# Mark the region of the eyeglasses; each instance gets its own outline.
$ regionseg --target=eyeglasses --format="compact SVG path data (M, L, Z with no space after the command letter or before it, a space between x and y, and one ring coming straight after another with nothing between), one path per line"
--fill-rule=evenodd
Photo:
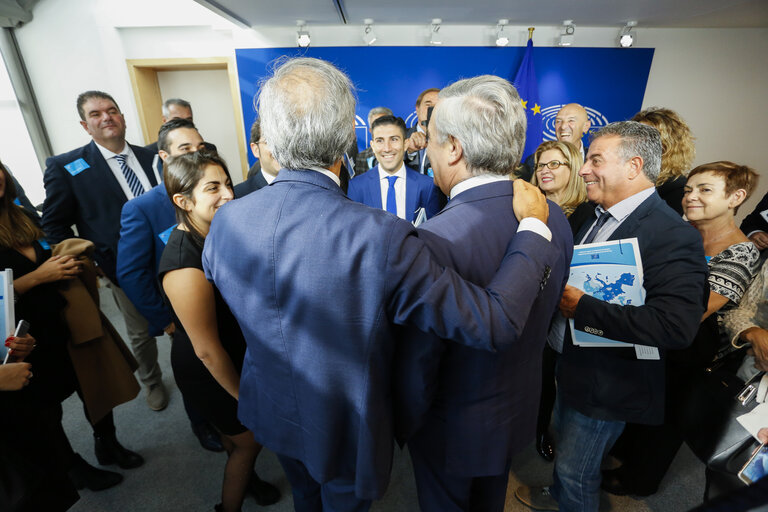
M553 170L558 168L562 165L566 166L570 166L568 162L563 162L556 160L552 160L550 161L545 163L541 163L537 164L536 168L537 172L538 170L542 170L545 166L550 169Z

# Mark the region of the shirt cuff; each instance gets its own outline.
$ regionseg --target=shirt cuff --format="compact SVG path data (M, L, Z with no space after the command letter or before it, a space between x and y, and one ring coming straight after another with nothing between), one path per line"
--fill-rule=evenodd
M762 230L754 230L752 231L746 235L748 238L752 236L752 235L756 233L765 232Z
M545 223L538 219L534 217L525 217L519 222L518 232L523 231L531 231L538 234L543 237L548 241L552 241L551 240L552 235L550 230Z

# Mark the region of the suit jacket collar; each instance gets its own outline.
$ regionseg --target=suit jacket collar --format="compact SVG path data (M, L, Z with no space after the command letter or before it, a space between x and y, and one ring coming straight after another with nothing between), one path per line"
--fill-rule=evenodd
M481 200L497 197L505 196L509 196L511 202L513 194L513 181L506 182L501 181L488 183L474 187L459 194L454 198L448 201L447 205L438 213L439 214L459 205Z
M659 197L658 193L654 191L651 195L636 208L618 227L610 236L608 240L617 240L634 236L641 220L648 216L654 209L665 206L664 201ZM579 244L586 234L588 229L594 224L596 218L592 217L583 224L574 238L574 243Z
M345 197L345 195L341 188L330 178L317 171L311 170L296 170L282 169L272 184L284 182L297 182L304 183L320 187L337 193Z
M93 139L90 144L86 145L83 152L85 159L96 171L92 177L96 186L95 190L99 190L105 187L115 196L125 198L125 194L119 183L115 177L112 171ZM97 184L99 180L101 183L100 187Z

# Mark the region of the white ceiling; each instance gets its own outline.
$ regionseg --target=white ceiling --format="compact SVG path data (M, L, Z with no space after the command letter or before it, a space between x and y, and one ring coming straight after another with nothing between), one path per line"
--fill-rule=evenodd
M498 19L509 18L510 24L559 25L566 19L572 19L576 25L595 27L621 25L628 20L636 20L641 27L718 27L723 28L768 27L768 0L517 0L513 1L492 0L281 0L194 0L234 22L250 27L295 25L297 19L305 20L311 25L361 24L365 18L373 18L376 24L429 24L432 18L441 18L444 24L495 24Z

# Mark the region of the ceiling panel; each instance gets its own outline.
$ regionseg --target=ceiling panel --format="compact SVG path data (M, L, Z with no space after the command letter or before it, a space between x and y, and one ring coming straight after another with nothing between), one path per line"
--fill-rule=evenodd
M768 27L768 0L635 0L631 1L609 0L593 0L582 2L571 0L517 0L513 2L497 0L386 0L279 0L195 0L199 3L237 22L251 27L295 25L297 19L306 20L309 25L333 25L342 23L337 7L337 1L341 4L350 24L361 24L365 18L373 18L376 24L428 24L432 18L441 18L444 24L494 24L499 18L508 18L512 24L560 25L564 19L573 19L576 24L583 26L618 26L629 20L636 20L642 27Z

